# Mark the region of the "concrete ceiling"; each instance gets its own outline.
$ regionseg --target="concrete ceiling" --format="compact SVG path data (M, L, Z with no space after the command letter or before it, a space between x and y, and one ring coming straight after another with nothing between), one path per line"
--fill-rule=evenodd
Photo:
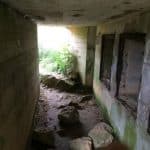
M150 0L1 0L10 6L16 9L25 15L30 17L38 22L41 22L51 24L60 24L73 25L71 24L78 25L92 25L97 24L105 20L110 19L118 18L122 16L126 15L130 13L146 11L149 10L150 6Z

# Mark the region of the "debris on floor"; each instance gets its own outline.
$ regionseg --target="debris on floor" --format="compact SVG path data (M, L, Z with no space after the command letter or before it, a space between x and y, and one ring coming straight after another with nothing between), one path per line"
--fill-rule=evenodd
M80 80L79 79L77 80L78 79L71 80L70 78L64 77L60 75L41 75L40 78L41 82L45 87L50 88L58 89L58 90L67 92L80 93L90 93L92 92L91 88L87 87L82 85Z
M60 124L65 125L69 125L76 124L80 122L79 117L79 113L77 109L73 106L68 106L64 108L63 108L59 114L58 113L58 117Z
M100 109L96 104L92 91L88 92L86 88L84 90L83 86L76 88L70 92L56 88L56 84L53 83L53 86L47 83L46 78L50 78L56 80L52 77L47 76L47 77L43 77L44 79L41 84L40 91L40 97L37 106L35 114L34 123L34 128L33 135L32 146L31 150L92 150L106 147L113 143L114 139L113 135L113 129L109 125L105 123L105 119Z

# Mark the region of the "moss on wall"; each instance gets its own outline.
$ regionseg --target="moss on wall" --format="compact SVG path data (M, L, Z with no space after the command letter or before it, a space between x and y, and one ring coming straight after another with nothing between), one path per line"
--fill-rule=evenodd
M150 29L150 14L140 14L136 16L129 16L129 18L122 18L121 20L117 20L107 23L107 22L98 26L97 31L96 51L95 54L94 76L94 84L93 86L94 92L98 101L103 105L101 106L107 108L102 110L104 110L104 114L106 113L110 121L114 128L114 132L116 133L123 143L127 144L130 148L132 150L149 150L150 144L150 137L146 131L141 127L137 125L135 120L127 109L115 99L114 95L113 94L115 93L110 93L104 85L100 82L99 77L100 70L101 54L101 45L102 45L101 41L102 34L109 34L114 33L117 35L115 39L114 52L114 57L112 70L112 74L115 76L117 58L118 38L120 33L128 32L131 33L139 32L142 33L149 33ZM114 79L113 83L114 81L115 83L115 77Z

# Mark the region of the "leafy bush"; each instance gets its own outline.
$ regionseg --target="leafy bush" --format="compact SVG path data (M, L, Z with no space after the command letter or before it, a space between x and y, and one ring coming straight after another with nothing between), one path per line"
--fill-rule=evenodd
M61 73L65 75L67 75L74 70L76 63L76 57L71 53L67 47L63 48L63 49L59 51L51 50L46 50L40 49L39 52L39 57L40 65L42 69L47 71L48 72L54 72Z

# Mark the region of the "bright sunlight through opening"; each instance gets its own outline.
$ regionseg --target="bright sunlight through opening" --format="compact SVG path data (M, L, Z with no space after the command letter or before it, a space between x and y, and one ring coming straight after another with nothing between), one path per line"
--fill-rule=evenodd
M42 47L44 49L50 49L59 50L63 47L67 45L71 42L71 32L65 27L59 27L59 26L57 27L53 26L39 25L38 28L38 41L39 47Z
M75 58L71 51L72 47L72 43L73 37L71 32L67 27L53 26L39 25L38 28L38 39L39 57L39 68L40 74L47 74L56 73L60 74L67 75L73 70L75 62Z

